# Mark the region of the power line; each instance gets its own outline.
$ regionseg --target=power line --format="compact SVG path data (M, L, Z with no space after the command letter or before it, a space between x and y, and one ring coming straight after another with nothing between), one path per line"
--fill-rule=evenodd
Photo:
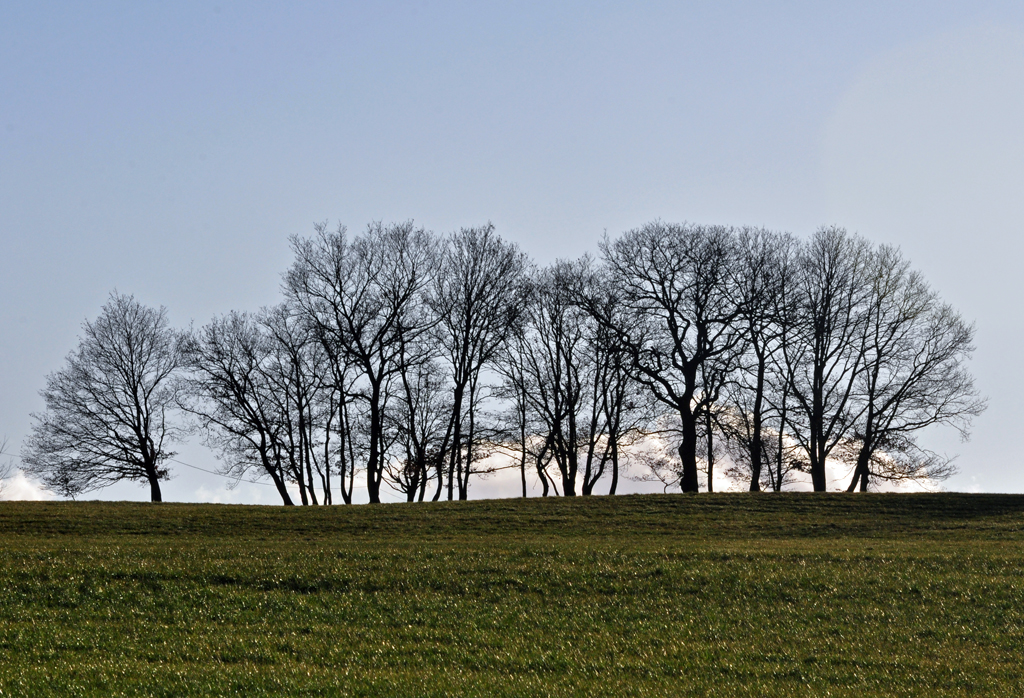
M270 483L250 480L245 480L240 477L238 478L234 478L228 475L189 464L174 458L168 458L168 460L192 469L219 476L227 479L232 480L236 483L243 482L250 484L265 486L275 486Z
M263 486L275 486L271 483L269 483L239 478L234 478L228 475L196 466L173 458L166 459L189 468L232 480L237 484L241 482ZM23 460L21 456L10 452L0 451L0 457L4 456Z

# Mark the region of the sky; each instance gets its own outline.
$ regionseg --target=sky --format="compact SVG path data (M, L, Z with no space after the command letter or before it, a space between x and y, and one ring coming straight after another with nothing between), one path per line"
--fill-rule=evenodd
M279 301L280 276L290 263L288 236L309 234L318 220L359 230L371 220L413 220L439 233L489 221L541 263L597 250L597 241L652 220L762 226L806 236L822 225L839 224L877 243L897 244L942 296L977 326L976 352L970 367L990 405L966 443L942 429L924 435L926 445L958 458L960 473L944 485L957 491L1024 492L1024 467L1014 435L1024 419L1024 339L1019 284L1024 242L1024 4L1018 2L681 2L663 3L555 2L24 3L0 0L0 433L15 454L43 403L37 392L76 344L82 321L95 316L113 289L168 310L172 323L183 328L231 310L253 310ZM175 478L163 486L166 500L274 502L274 490L175 465ZM180 448L179 460L209 471L218 467L213 455L195 439ZM108 499L147 499L148 488L125 483L93 495ZM7 497L43 497L31 483L20 477L7 486ZM502 484L471 485L471 497L501 494Z

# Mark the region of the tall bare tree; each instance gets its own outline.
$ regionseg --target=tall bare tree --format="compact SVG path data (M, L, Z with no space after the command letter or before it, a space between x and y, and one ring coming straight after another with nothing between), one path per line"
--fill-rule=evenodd
M447 456L447 499L453 499L457 487L458 499L466 499L472 464L468 456L475 444L466 442L470 422L476 425L476 407L481 397L481 373L485 366L494 362L506 338L522 317L525 292L524 276L528 267L527 257L516 245L503 241L496 233L491 223L481 227L463 228L447 237L441 249L440 263L431 298L431 307L438 321L434 333L451 373L452 393L451 412L437 451L435 501L441 496L444 471L443 459Z
M45 412L33 415L34 423L22 455L25 470L62 495L72 496L125 480L148 482L152 502L162 501L159 481L169 478L166 461L174 455L168 448L183 435L170 418L176 395L174 376L182 363L176 334L168 324L166 310L146 307L130 296L113 292L95 320L84 322L78 346L67 358L65 367L46 377L46 386L40 393L45 402Z
M563 495L592 494L598 481L610 473L612 494L618 484L620 447L636 432L647 413L644 397L630 374L629 357L614 332L597 322L587 309L591 304L607 315L616 315L614 294L609 293L587 257L577 261L561 261L533 274L530 297L522 328L511 336L502 368L506 382L503 392L515 405L513 422L518 422L521 472L525 491L526 460L533 462L545 493L559 489L546 470L551 463L557 467Z
M378 503L384 470L387 390L403 366L402 353L407 345L432 327L436 320L430 312L426 302L436 268L435 244L432 235L410 222L385 225L379 222L370 224L365 233L350 240L344 227L330 233L325 224L317 225L313 238L292 237L295 260L285 276L285 292L312 324L330 356L344 356L354 375L354 395L364 403L368 420L366 482L370 502Z
M863 369L866 338L866 309L870 291L869 268L872 250L866 241L837 227L819 229L801 250L789 311L794 315L787 321L792 329L782 345L793 406L787 417L788 432L806 454L814 491L826 491L826 462L833 449L846 438L859 418L862 407L856 400L857 379Z
M781 487L780 465L769 433L781 434L784 428L782 414L786 399L787 377L780 354L787 332L785 308L781 305L788 296L787 287L794 273L796 242L791 236L762 229L743 229L738 234L737 283L742 309L737 321L744 332L743 351L725 388L725 405L719 419L737 470L749 478L749 491L760 491L763 484L772 488ZM768 465L776 466L766 471Z
M207 444L218 452L225 464L223 472L230 477L241 478L255 470L258 476L270 476L285 506L294 503L288 490L289 474L285 449L284 422L279 413L279 405L273 394L272 380L266 375L272 351L271 341L261 329L260 323L250 314L233 312L228 315L214 320L188 338L184 345L190 371L183 380L182 407L197 418Z
M637 379L649 388L656 399L679 414L681 435L678 451L680 459L680 486L685 493L698 491L697 459L700 423L705 411L712 408L717 392L702 383L702 366L736 352L743 335L737 323L741 307L735 288L736 249L734 232L728 228L670 224L658 221L630 231L615 240L602 243L602 252L623 311L616 319L591 309L602 324L614 330L623 347L629 352Z
M951 424L965 436L972 417L981 413L985 406L965 365L972 352L974 331L949 305L944 304L895 247L882 246L873 253L869 271L870 292L866 310L863 367L857 382L857 399L864 404L850 444L856 452L854 475L848 490L867 491L870 479L902 480L917 479L941 480L953 473L951 462L921 449L916 442L916 432L933 424Z

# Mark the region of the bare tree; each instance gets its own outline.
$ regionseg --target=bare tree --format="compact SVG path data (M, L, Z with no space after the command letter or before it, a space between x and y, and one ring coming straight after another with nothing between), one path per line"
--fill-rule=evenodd
M543 490L543 496L547 496L550 488L542 462L547 453L546 442L538 455L534 448L538 434L543 432L543 428L536 422L530 405L532 385L528 380L526 328L522 325L511 327L505 339L497 366L504 380L494 393L508 405L501 422L504 438L499 440L508 445L508 449L519 461L522 498L528 497L527 467L535 465Z
M718 417L734 464L733 472L749 479L749 491L760 491L762 484L776 490L781 488L783 462L770 437L771 432L781 436L784 428L783 412L788 398L787 374L781 361L782 345L787 336L786 313L783 305L794 270L797 244L791 236L760 229L743 229L738 236L737 283L742 308L738 321L744 334L743 351L725 387L724 409Z
M393 435L387 441L392 444L397 456L385 459L385 477L391 486L405 495L408 502L423 501L428 485L433 478L438 476L435 466L444 459L442 440L451 413L450 388L444 373L436 360L419 359L420 351L412 351L413 360L403 361L398 378L402 387L396 391L396 407L388 410L386 427Z
M506 338L522 317L525 293L524 276L528 266L528 259L515 245L504 241L495 233L493 224L475 228L464 228L446 238L442 250L439 272L436 277L430 305L437 319L434 335L449 366L452 386L451 412L437 451L435 501L441 496L445 464L442 460L447 456L447 499L453 499L456 487L459 499L467 499L469 477L472 471L470 454L476 444L467 441L470 422L476 427L477 417L475 407L481 399L481 374L485 366L494 362Z
M173 454L168 447L181 437L181 431L168 418L176 400L174 375L182 362L176 335L168 325L165 308L153 309L114 291L96 320L84 322L78 348L68 356L64 368L46 377L46 386L40 393L45 402L45 412L31 415L35 422L22 454L25 470L64 496L72 496L124 480L148 482L153 502L161 501L160 481L169 478L165 463Z
M286 505L294 504L287 485L296 485L301 504L332 503L336 480L345 502L351 502L351 409L345 398L343 388L327 368L322 345L286 303L254 314L234 313L214 320L184 342L190 372L183 379L181 407L196 418L207 442L225 462L224 474L238 479L252 473L270 477Z
M7 459L0 462L0 496L3 495L7 479L11 477L15 470L13 460L9 456L6 449L8 442L6 436L0 440L0 456Z
M798 443L806 455L814 491L826 491L826 461L834 448L846 438L859 418L862 407L855 399L857 380L864 367L866 306L870 292L870 282L867 271L871 258L871 249L866 241L837 227L819 229L802 250L787 305L789 334L781 345L788 378L792 408L787 415L788 435Z
M311 323L330 356L343 357L353 374L353 396L363 402L368 419L366 467L366 482L370 502L378 503L384 470L387 390L403 365L401 355L406 345L431 328L436 321L425 302L435 270L436 254L432 235L406 221L401 224L370 223L365 234L349 240L344 226L332 233L321 223L312 239L291 238L296 259L285 277L285 292Z
M857 397L864 405L848 450L855 451L855 473L847 491L867 490L870 478L892 480L920 479L941 480L953 473L952 462L919 448L914 437L919 430L934 424L953 425L965 438L972 417L981 413L985 406L975 389L973 379L964 364L971 354L974 331L950 306L943 304L918 272L912 270L897 248L882 245L873 255L870 267L870 290L865 322L864 366L857 381Z
M714 480L715 466L726 451L719 436L724 436L724 417L727 411L727 405L722 404L721 396L730 383L739 352L728 352L715 357L703 363L700 369L703 407L697 427L698 444L697 449L698 459L703 461L707 492L714 492Z
M251 314L233 312L228 315L214 320L188 338L184 344L190 372L183 380L181 407L197 418L207 444L216 451L225 463L223 474L240 479L255 470L258 476L270 476L285 506L294 504L287 487L289 477L284 449L283 422L278 413L278 405L272 394L272 385L266 374L271 350L269 338L261 331L260 325Z
M286 303L259 313L257 320L263 333L267 336L270 353L264 374L269 383L268 397L276 406L275 412L282 423L283 448L290 480L298 486L302 504L333 503L332 475L339 475L343 485L346 474L344 454L337 452L342 442L335 437L344 437L340 410L346 405L341 386L333 381L325 359L325 351L305 321ZM339 466L335 473L334 462Z
M583 494L590 494L608 466L610 470L609 495L616 494L625 455L624 448L631 447L647 436L656 418L654 402L650 391L635 379L629 351L609 324L603 323L598 318L620 319L623 309L605 268L592 269L588 258L576 278L574 292L577 303L588 313L587 340L596 367L591 393L597 419L593 419L583 483ZM601 444L600 457L595 464L591 444Z
M574 302L571 290L571 278L576 272L572 262L561 262L533 274L523 331L516 335L517 342L511 346L513 353L507 357L506 375L521 381L517 387L534 432L531 442L538 476L547 495L548 485L554 486L546 467L553 461L559 469L562 492L565 496L576 496L579 458L585 412L586 387L594 370L593 359L586 349L586 324L588 317Z
M702 367L735 352L743 336L736 322L740 309L733 277L736 268L734 235L732 229L653 222L602 244L604 258L624 312L614 319L590 308L601 323L614 330L623 347L629 352L637 379L650 389L656 399L679 414L681 434L678 450L681 465L680 486L685 493L698 491L697 457L700 425L705 410L710 410L717 396L712 386L702 384Z
M614 332L598 323L586 308L591 303L609 315L615 315L614 298L598 281L589 258L573 261L561 261L534 274L523 328L511 336L502 368L507 382L503 393L513 399L519 434L520 464L524 494L527 459L533 463L545 495L558 487L547 471L549 464L557 466L562 495L592 494L597 483L610 472L612 494L618 484L620 449L627 436L637 430L646 405L629 373L629 358Z

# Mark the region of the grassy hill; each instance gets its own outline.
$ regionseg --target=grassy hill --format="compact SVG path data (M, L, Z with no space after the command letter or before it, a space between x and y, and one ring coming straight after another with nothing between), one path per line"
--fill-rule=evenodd
M0 503L0 689L3 695L363 695L367 696L824 695L1024 695L1024 497L985 495L768 495L718 494L515 500L322 508L113 503Z

